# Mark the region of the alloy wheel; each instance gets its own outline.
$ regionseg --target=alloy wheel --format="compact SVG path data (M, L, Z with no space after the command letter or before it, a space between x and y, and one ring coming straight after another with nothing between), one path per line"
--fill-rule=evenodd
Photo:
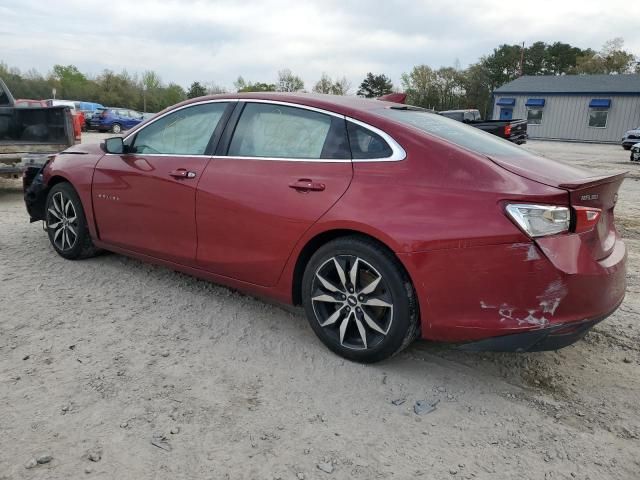
M312 285L312 304L314 313L319 325L343 347L360 350L375 348L388 334L393 318L393 301L390 289L381 274L371 265L361 258L354 255L338 255L327 260L315 272Z
M52 241L59 250L64 251L72 249L77 242L79 229L76 210L71 199L59 191L54 194L51 198L51 203L47 211L47 228L53 231Z

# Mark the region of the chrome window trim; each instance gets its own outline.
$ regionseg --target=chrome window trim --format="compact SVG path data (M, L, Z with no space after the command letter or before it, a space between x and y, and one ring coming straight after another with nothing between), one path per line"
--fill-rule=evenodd
M234 103L240 101L237 99L211 99L192 103L173 109L159 116L152 118L151 121L136 131L129 134L123 138L123 142L126 142L131 136L136 135L143 130L157 121L166 116L173 113L189 107L212 103ZM158 155L176 156L178 155L162 154L153 154ZM185 155L188 156L206 156L204 155Z
M105 153L105 155L117 156L121 156L134 155L142 158L147 157L167 157L190 158L203 158L208 159L212 158L212 155L200 154L154 154L150 153L146 154L128 153L117 154L111 153Z
M247 103L262 103L279 105L292 107L299 108L312 111L319 113L328 115L344 119L346 115L339 114L335 112L305 105L296 103L275 100L255 99L239 99L240 102Z
M234 98L236 99L212 99L191 103L169 111L159 116L155 117L148 123L141 128L123 138L124 143L130 138L162 118L177 111L194 106L211 103L227 103L232 102L272 104L304 109L340 118L358 125L377 134L385 140L392 150L392 155L388 157L365 159L320 159L277 157L254 157L222 156L199 154L145 154L141 156L160 157L185 157L189 158L198 157L221 159L271 161L281 161L327 163L340 163L355 162L359 163L372 162L392 162L401 161L406 158L406 151L389 134L378 128L348 116L336 113L331 111L296 103L276 100ZM121 155L119 154L105 154L109 155Z
M350 159L323 159L301 158L277 157L258 157L226 156L212 156L213 159L229 159L236 160L259 161L282 161L297 162L320 163L350 163L353 161Z

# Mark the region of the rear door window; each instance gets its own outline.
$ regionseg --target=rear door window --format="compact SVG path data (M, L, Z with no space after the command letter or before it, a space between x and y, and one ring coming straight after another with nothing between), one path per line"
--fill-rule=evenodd
M307 109L268 103L247 103L239 120L229 146L228 155L238 157L249 157L283 159L307 159L311 160L334 159L350 159L346 135L345 119Z
M157 120L145 127L137 133L132 148L134 153L142 154L204 155L214 132L220 121L228 104L221 102L215 102L183 108L167 115Z

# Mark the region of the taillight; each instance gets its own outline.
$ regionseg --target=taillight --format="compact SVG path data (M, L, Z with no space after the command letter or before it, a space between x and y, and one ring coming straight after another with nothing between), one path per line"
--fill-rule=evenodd
M595 227L599 220L601 215L601 209L586 207L574 206L575 216L575 225L574 229L576 233L580 233L592 230Z
M504 127L504 133L505 137L509 137L511 134L512 126L509 124Z
M512 220L529 236L533 238L552 235L569 231L571 217L569 208L550 205L526 204L508 204L506 208L507 213Z

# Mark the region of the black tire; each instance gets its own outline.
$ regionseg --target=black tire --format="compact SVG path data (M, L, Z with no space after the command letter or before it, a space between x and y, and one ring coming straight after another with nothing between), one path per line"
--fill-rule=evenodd
M122 126L118 123L114 123L111 128L111 132L115 134L120 134L122 131Z
M629 150L631 149L631 145L622 145L622 146L624 150Z
M305 269L302 282L302 300L308 321L316 334L329 349L346 359L363 363L374 363L393 356L405 348L418 336L420 329L418 306L414 289L408 276L393 253L377 242L368 238L355 235L333 240L319 248L310 259ZM358 291L365 293L373 282L377 285L371 295L358 295ZM355 263L356 287L351 284L351 273ZM347 278L345 282L341 281L338 265ZM325 289L328 282L332 290ZM379 276L377 283L371 281ZM337 319L328 324L335 315ZM328 300L327 295L335 298ZM381 306L381 302L389 306Z
M61 256L67 259L72 260L88 258L96 255L100 250L94 246L89 233L83 207L80 199L72 185L68 183L58 183L51 188L47 196L45 212L46 216L45 221L50 242L56 252Z

